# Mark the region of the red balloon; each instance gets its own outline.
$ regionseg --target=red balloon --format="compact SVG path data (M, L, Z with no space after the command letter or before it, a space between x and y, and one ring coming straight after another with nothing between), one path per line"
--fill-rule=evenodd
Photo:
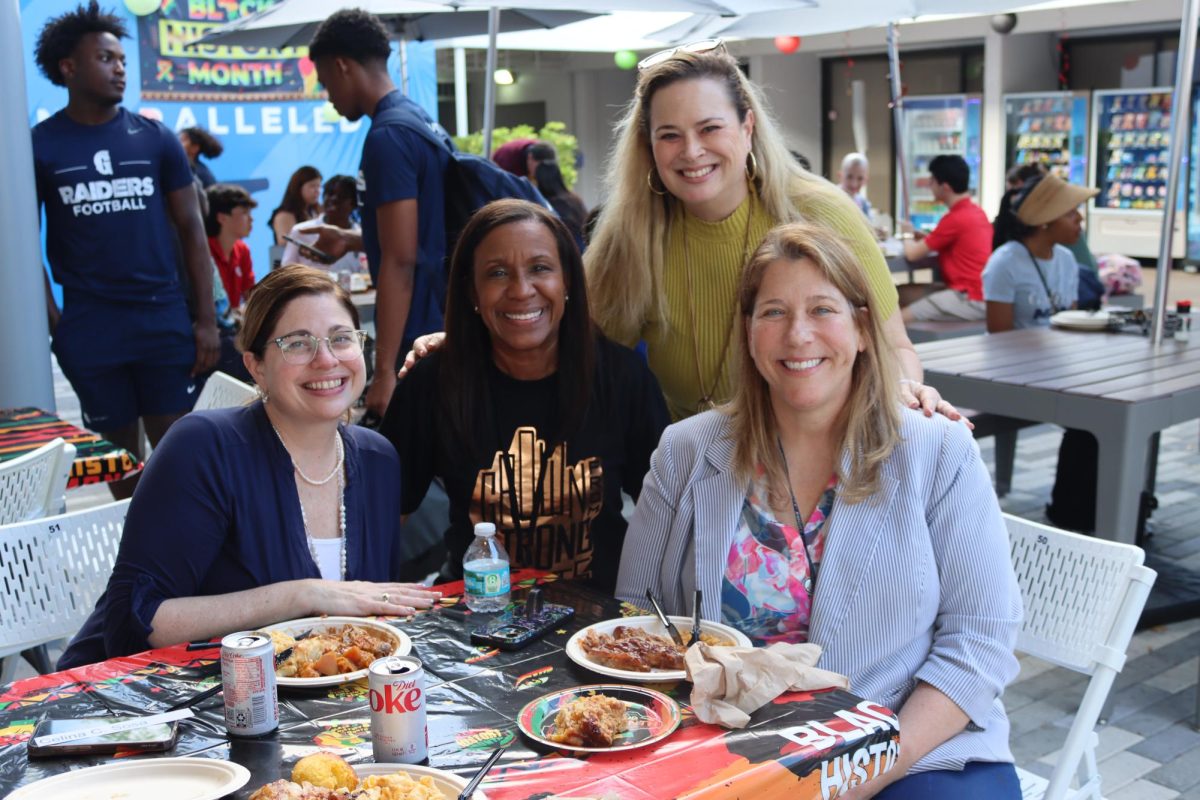
M782 54L791 54L797 51L801 44L801 38L798 36L778 36L774 38L774 45Z

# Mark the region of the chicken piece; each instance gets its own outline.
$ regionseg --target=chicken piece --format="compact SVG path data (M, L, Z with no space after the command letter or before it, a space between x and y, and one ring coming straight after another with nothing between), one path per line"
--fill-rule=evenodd
M617 669L641 672L648 672L654 669L675 670L684 670L683 653L670 641L639 628L628 626L616 626L611 635L589 632L581 641L581 645L590 659L600 664Z

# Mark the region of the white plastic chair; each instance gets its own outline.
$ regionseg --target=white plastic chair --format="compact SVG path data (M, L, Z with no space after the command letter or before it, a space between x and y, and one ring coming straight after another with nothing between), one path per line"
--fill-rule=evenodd
M6 620L0 627L0 658L29 650L75 633L91 613L99 596L105 589L116 558L129 500L124 500L89 509L0 527L0 619Z
M1095 750L1098 740L1095 728L1115 678L1125 664L1126 650L1157 574L1143 565L1144 553L1139 547L1074 534L1006 514L1013 564L1024 602L1025 616L1016 649L1055 664L1091 676L1049 781L1019 768L1023 799L1030 800L1102 800ZM1072 778L1077 777L1078 787L1071 789Z
M76 447L59 437L33 451L0 464L0 525L35 519L59 512L62 507L64 493L76 451Z
M196 401L193 410L217 409L235 407L249 404L258 397L258 393L254 386L245 383L225 373L217 371L210 376Z

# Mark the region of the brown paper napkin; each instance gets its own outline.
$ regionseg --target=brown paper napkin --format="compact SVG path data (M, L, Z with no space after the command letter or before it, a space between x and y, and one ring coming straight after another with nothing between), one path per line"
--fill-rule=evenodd
M732 728L745 728L750 718L750 714L786 691L802 691L829 688L849 688L848 677L815 666L822 651L820 646L812 643L797 644L777 643L764 648L713 646L700 642L686 651L685 659L687 673L694 686L690 702L699 720Z

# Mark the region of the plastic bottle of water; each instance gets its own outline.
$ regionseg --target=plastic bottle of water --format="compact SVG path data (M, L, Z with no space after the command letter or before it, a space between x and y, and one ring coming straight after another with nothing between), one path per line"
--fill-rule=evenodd
M510 603L510 569L509 560L502 544L495 537L496 529L493 523L477 523L474 530L475 539L464 555L463 563L466 603L473 612L490 612L502 610Z

